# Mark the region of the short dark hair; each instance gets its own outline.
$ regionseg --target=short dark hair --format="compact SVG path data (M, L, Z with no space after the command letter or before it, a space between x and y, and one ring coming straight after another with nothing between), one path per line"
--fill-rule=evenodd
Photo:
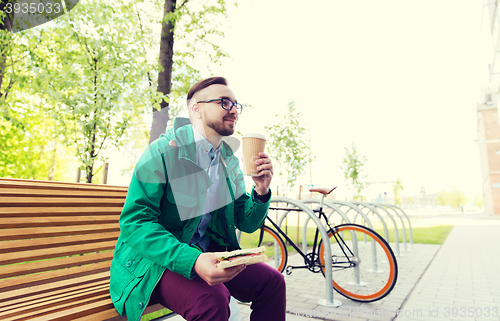
M212 85L217 84L223 85L227 86L227 81L225 78L221 77L211 77L202 80L193 85L188 92L187 97L188 102L191 99L195 93L200 91Z

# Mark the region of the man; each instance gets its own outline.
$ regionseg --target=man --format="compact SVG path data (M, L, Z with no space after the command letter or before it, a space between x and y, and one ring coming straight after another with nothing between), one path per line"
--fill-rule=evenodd
M217 261L213 252L239 249L235 228L248 233L255 232L263 223L268 211L271 193L269 188L273 173L273 165L265 153L259 153L259 177L252 177L255 184L251 194L246 193L243 176L232 150L221 138L233 134L242 108L223 77L212 77L199 82L190 89L187 99L190 120L176 117L173 128L148 146L135 168L120 219L120 232L111 266L111 297L117 311L131 320L139 320L150 299L156 301L189 320L228 320L230 295L244 302L252 302L251 320L285 320L285 285L283 275L264 263L218 270Z

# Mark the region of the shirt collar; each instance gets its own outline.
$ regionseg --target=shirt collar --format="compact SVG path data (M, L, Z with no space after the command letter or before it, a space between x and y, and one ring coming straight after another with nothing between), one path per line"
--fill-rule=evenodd
M194 139L196 144L196 147L200 149L207 154L213 149L214 154L219 152L221 149L222 145L222 141L221 140L221 144L216 148L204 137L199 132L195 127L196 126L192 126L193 130Z

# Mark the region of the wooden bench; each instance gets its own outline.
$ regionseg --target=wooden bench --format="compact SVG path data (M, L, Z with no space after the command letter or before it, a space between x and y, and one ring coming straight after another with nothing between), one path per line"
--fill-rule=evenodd
M109 271L115 245L119 232L118 220L127 192L127 187L10 179L0 179L0 320L87 320L91 321L108 320L125 320L115 310L109 295ZM147 307L145 313L149 313L164 307L158 304Z

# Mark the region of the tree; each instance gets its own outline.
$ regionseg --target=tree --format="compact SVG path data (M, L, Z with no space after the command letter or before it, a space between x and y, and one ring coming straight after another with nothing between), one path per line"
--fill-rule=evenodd
M440 205L449 205L454 208L459 208L467 203L467 198L463 192L457 189L457 187L453 187L452 191L450 192L443 191L439 193L439 195L437 199L437 204Z
M0 153L0 177L7 177L27 179L68 180L74 175L74 170L69 171L69 166L74 166L76 161L67 156L72 152L66 147L61 145L55 137L56 125L54 120L46 116L45 109L40 105L40 101L35 97L23 97L24 99L15 100L10 107L2 109L0 113L0 146L2 146L2 153Z
M367 160L365 156L360 156L354 143L352 143L351 151L346 146L345 150L346 154L343 160L341 168L343 170L346 183L347 189L353 192L353 199L356 201L362 201L366 199L361 193L369 184L365 181L367 175L363 173L365 164Z
M13 67L12 63L14 59L12 59L13 43L13 36L12 32L13 22L15 12L7 13L5 9L6 4L10 1L0 0L0 99L2 100L0 103L3 103L3 101L8 94L13 85L14 81L13 79L9 79L5 87L4 83L4 79L8 77L6 77L7 71L9 67ZM11 58L11 65L8 64L8 59Z
M309 160L309 151L305 137L306 128L300 124L300 120L302 113L295 110L294 101L289 103L287 114L282 116L276 115L276 118L284 119L284 122L278 122L273 125L269 125L265 126L266 132L268 133L267 150L273 160L274 166L274 174L280 178L280 184L286 191L294 186L298 175L303 172L304 168Z
M74 165L74 160L67 156L72 151L59 142L56 132L56 125L47 108L46 102L32 90L33 70L32 55L39 46L44 46L41 42L40 31L34 30L17 33L12 33L12 24L8 22L8 26L0 31L0 48L1 52L0 67L0 145L2 149L0 156L0 176L7 177L30 179L66 180L70 178L67 166ZM3 20L4 24L11 19L7 15ZM0 15L6 13L0 11ZM74 170L70 174L74 176Z
M394 197L395 205L401 205L402 201L400 194L400 190L401 192L403 189L402 181L399 177L396 182L393 184L394 192Z
M211 62L217 62L223 57L228 56L213 41L213 36L223 36L222 32L218 30L218 25L213 18L219 15L226 15L226 0L209 1L213 4L199 3L193 1L185 0L179 3L175 0L165 0L162 22L160 47L159 52L159 60L160 68L158 76L158 85L157 89L164 97L160 104L159 108L153 107L153 120L150 133L150 142L154 141L165 131L170 118L169 109L175 99L187 93L189 84L199 79L199 73L192 66L192 62L196 55L208 56ZM183 43L184 50L174 50L174 41Z
M47 46L39 47L33 54L33 69L36 75L32 88L46 99L52 107L51 111L67 141L75 146L77 155L86 170L86 180L89 184L98 170L97 163L105 160L101 155L102 150L110 143L118 147L122 144L121 139L128 128L131 120L148 106L157 103L148 86L148 74L150 66L144 57L142 42L147 36L141 28L130 28L130 24L138 18L133 3L116 3L104 0L83 2L69 13L58 19L56 27L41 34Z

